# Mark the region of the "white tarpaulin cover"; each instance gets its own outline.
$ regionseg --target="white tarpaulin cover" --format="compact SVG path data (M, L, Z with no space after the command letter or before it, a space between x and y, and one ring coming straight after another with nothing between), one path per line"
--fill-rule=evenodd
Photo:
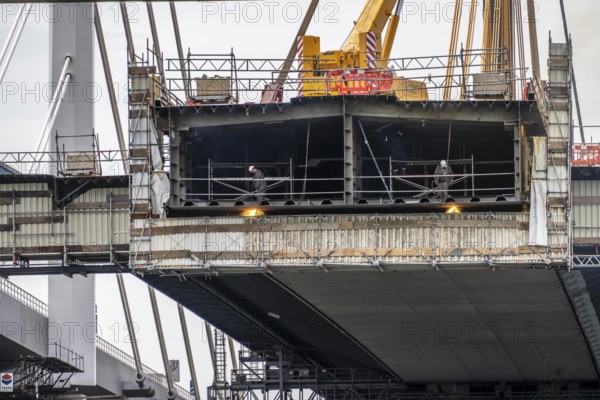
M158 141L158 133L154 124L150 124L151 129L152 133L151 138L151 142L152 162L154 170L163 169L163 162L161 154L160 147Z
M151 198L153 210L154 213L160 213L160 217L163 218L167 215L164 210L163 205L168 202L170 194L170 184L168 174L161 170L155 170L152 176L152 189Z
M547 184L546 180L532 180L531 185L531 205L530 212L529 235L529 244L537 246L548 246L547 213Z
M547 150L548 148L547 141L547 137L535 137L533 138L534 172L534 177L536 176L535 172L542 172L548 170L548 154Z

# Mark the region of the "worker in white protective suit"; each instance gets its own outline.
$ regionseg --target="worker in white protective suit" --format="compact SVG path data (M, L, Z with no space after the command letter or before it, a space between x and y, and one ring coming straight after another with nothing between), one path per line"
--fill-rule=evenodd
M450 166L448 165L446 160L441 160L439 164L436 167L434 174L434 182L441 191L441 197L442 201L446 200L448 196L448 192L449 188L452 183L452 176L453 172Z
M259 202L260 202L266 199L265 197L267 186L267 184L264 173L259 169L258 169L253 166L249 166L249 172L253 174L253 182L254 188L256 192L256 196Z

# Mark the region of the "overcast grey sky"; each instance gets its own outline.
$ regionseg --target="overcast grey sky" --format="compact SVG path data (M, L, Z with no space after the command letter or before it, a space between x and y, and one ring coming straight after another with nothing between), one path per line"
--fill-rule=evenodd
M287 53L309 0L216 2L206 3L184 2L177 5L184 49L197 53L229 53L232 47L238 58L283 58ZM49 23L48 4L36 4L0 90L2 104L0 111L4 138L0 152L32 151L39 135L48 105L43 90L49 79L48 53ZM569 25L574 41L574 62L586 125L600 125L600 113L593 109L600 84L598 69L598 51L600 3L596 0L565 0ZM429 1L408 1L392 54L393 57L440 55L447 53L451 24L453 0ZM364 2L360 0L323 0L308 33L321 37L322 49L338 49L345 39ZM126 127L127 106L126 101L126 45L117 3L101 3L102 17L114 78L118 85L122 123ZM97 298L101 336L130 353L130 345L124 342L124 321L114 276L98 276L97 281ZM127 277L126 281L131 291L130 297L139 329L143 362L161 372L161 362L147 292L143 284L133 277ZM548 34L551 30L554 42L565 41L558 0L540 0L537 4L538 33L542 70L545 79ZM117 144L98 52L96 58L96 78L104 94L97 103L95 125L102 149L117 149ZM203 399L212 375L201 320L189 317ZM175 303L161 296L159 300L163 315L171 358L185 360ZM168 3L154 3L162 49L166 57L177 57ZM136 50L143 51L150 33L147 21L146 6L142 3L129 3L129 8ZM45 278L14 278L13 280L43 299L48 298ZM0 42L4 42L13 18L14 5L0 3ZM600 142L600 129L587 129L587 137ZM183 362L183 385L187 387L189 375ZM466 1L464 14L465 22L469 2ZM464 31L460 42L466 42Z
M284 58L297 30L301 18L308 5L309 0L265 1L196 2L183 2L177 4L184 52L189 48L194 53L229 53L232 47L238 58ZM48 46L49 16L48 4L36 4L22 37L2 86L0 115L5 131L20 133L3 151L30 151L40 132L47 107L45 88L48 83ZM405 2L405 13L398 32L392 56L401 57L447 54L454 0L414 0ZM574 41L575 66L586 125L599 125L600 117L593 109L595 90L598 84L596 42L600 35L600 28L595 20L600 10L600 3L592 0L566 0L566 9ZM321 37L322 49L336 49L341 45L360 11L364 1L322 0L308 33ZM102 19L114 78L117 83L123 126L126 126L126 45L117 3L101 3ZM552 31L554 41L563 41L564 37L558 0L546 0L537 4L539 42L542 69L545 76L548 32ZM116 149L117 145L98 52L96 63L96 78L101 89L96 111L96 131L100 133L101 148ZM168 3L162 2L154 5L161 45L165 57L177 57ZM143 52L150 34L145 3L130 3L128 7L137 53ZM11 4L1 4L0 9L0 42L4 41L13 18ZM600 139L600 129L589 129L587 134ZM469 1L464 4L463 24L465 28ZM466 42L464 28L460 42Z

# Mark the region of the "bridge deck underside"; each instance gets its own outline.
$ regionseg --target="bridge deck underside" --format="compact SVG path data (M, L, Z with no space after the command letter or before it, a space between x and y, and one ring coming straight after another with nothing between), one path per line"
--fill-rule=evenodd
M274 346L283 341L298 354L326 366L335 368L362 367L395 376L409 383L433 383L585 381L598 379L592 357L557 273L549 270L479 270L368 272L326 272L316 269L314 273L224 274L217 277L194 276L184 280L177 277L146 275L143 279L251 348Z
M3 336L0 336L0 369L4 370L17 367L19 363L19 361L22 357L35 356L36 354L32 351L17 343Z

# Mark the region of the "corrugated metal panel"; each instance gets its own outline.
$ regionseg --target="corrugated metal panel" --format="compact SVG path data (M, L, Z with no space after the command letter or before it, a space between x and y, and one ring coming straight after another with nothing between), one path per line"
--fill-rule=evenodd
M0 232L1 247L11 248L11 253L14 241L17 247L24 246L30 246L41 243L54 243L54 234L62 232L58 224L32 224L30 225L22 225L13 237L13 231L8 231ZM18 218L21 217L50 217L52 208L52 197L18 197L14 211L12 204L0 205L0 224L10 225L13 215ZM11 183L0 185L0 191L7 192L14 190L18 192L50 192L47 183ZM6 255L12 257L12 254Z
M600 180L576 180L572 182L573 188L573 197L600 197Z
M104 202L108 202L108 197L110 192L112 192L114 196L128 196L129 190L128 188L99 188L88 191L84 193L80 196L75 199L72 204L89 203Z
M106 255L105 260L109 260L107 248L110 243L111 230L110 223L111 212L107 209L87 209L69 210L69 206L64 210L54 210L52 197L20 197L13 213L13 208L12 204L0 206L0 224L6 225L4 231L0 232L1 247L5 249L1 255L5 259L11 259L13 244L16 244L16 250L24 255L46 254L49 259L60 258L59 250L65 243L65 229L66 231L66 244L71 247L76 246L103 246L98 251ZM112 210L112 244L129 244L129 216L128 209ZM106 203L109 191L121 195L128 195L127 187L116 189L93 189L79 196L70 206L94 203ZM27 183L25 184L10 184L0 185L0 191L49 191L46 183ZM17 218L42 218L49 222L39 223L19 223L14 235L12 229L12 222L13 215ZM54 249L43 250L44 247ZM66 216L66 225L64 221Z
M111 228L110 215L109 210L81 211L71 211L67 213L69 223L67 227L69 233L73 233L73 235L69 235L69 244L86 245L108 245L110 241ZM125 244L129 242L128 237L129 226L128 223L128 211L113 211L112 224L113 239L112 240L113 244Z
M576 198L600 198L600 181L596 180L578 180L573 182L573 194L575 201L573 208L573 218L574 228L573 235L575 239L594 238L600 238L600 204L577 204Z
M575 205L573 208L574 234L575 238L600 238L600 205L589 204L587 205Z

